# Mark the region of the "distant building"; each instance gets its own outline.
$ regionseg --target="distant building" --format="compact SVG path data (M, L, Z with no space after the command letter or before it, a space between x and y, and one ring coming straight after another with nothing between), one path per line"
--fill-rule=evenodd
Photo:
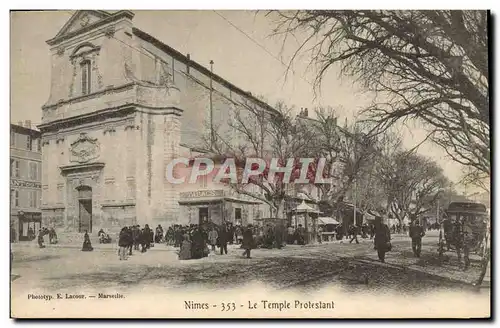
M11 213L10 217L11 235L11 241L29 240L29 232L36 233L41 225L41 212L40 208L41 202L41 133L31 128L31 121L26 121L25 123L11 124L10 147L10 177Z

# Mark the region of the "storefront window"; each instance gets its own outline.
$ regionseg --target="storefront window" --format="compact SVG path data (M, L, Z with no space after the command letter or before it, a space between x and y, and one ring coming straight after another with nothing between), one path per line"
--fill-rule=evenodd
M207 222L208 222L208 207L202 207L200 208L199 209L199 224L201 225Z
M238 225L242 225L242 215L241 208L236 208L235 211L235 224Z

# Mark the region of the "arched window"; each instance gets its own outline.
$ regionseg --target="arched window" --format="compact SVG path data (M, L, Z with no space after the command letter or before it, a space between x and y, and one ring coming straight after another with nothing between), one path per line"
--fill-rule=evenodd
M85 95L90 93L91 91L91 80L92 82L91 75L91 62L88 60L86 60L81 63L82 90L82 94Z

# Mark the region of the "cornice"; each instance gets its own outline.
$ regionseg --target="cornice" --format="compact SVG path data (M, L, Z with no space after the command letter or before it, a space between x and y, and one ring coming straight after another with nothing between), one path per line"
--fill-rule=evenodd
M90 24L75 31L62 35L58 37L55 37L45 42L50 46L54 46L64 41L72 38L80 34L82 34L120 19L122 18L133 19L134 15L131 11L126 10L122 10L106 18L100 20L92 24Z
M101 90L88 94L79 96L64 100L60 100L54 104L46 105L42 106L42 110L46 110L53 109L66 104L71 104L95 98L104 94L117 92L125 90L133 89L135 82L130 82L119 86L109 86Z

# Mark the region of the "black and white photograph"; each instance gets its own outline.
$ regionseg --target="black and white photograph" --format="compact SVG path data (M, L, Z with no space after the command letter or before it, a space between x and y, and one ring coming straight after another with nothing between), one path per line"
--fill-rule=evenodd
M416 10L375 9L177 10L10 10L10 207L10 318L195 318L408 319L412 318L485 319L491 318L491 176L490 121L493 110L490 90L494 15L486 9Z

